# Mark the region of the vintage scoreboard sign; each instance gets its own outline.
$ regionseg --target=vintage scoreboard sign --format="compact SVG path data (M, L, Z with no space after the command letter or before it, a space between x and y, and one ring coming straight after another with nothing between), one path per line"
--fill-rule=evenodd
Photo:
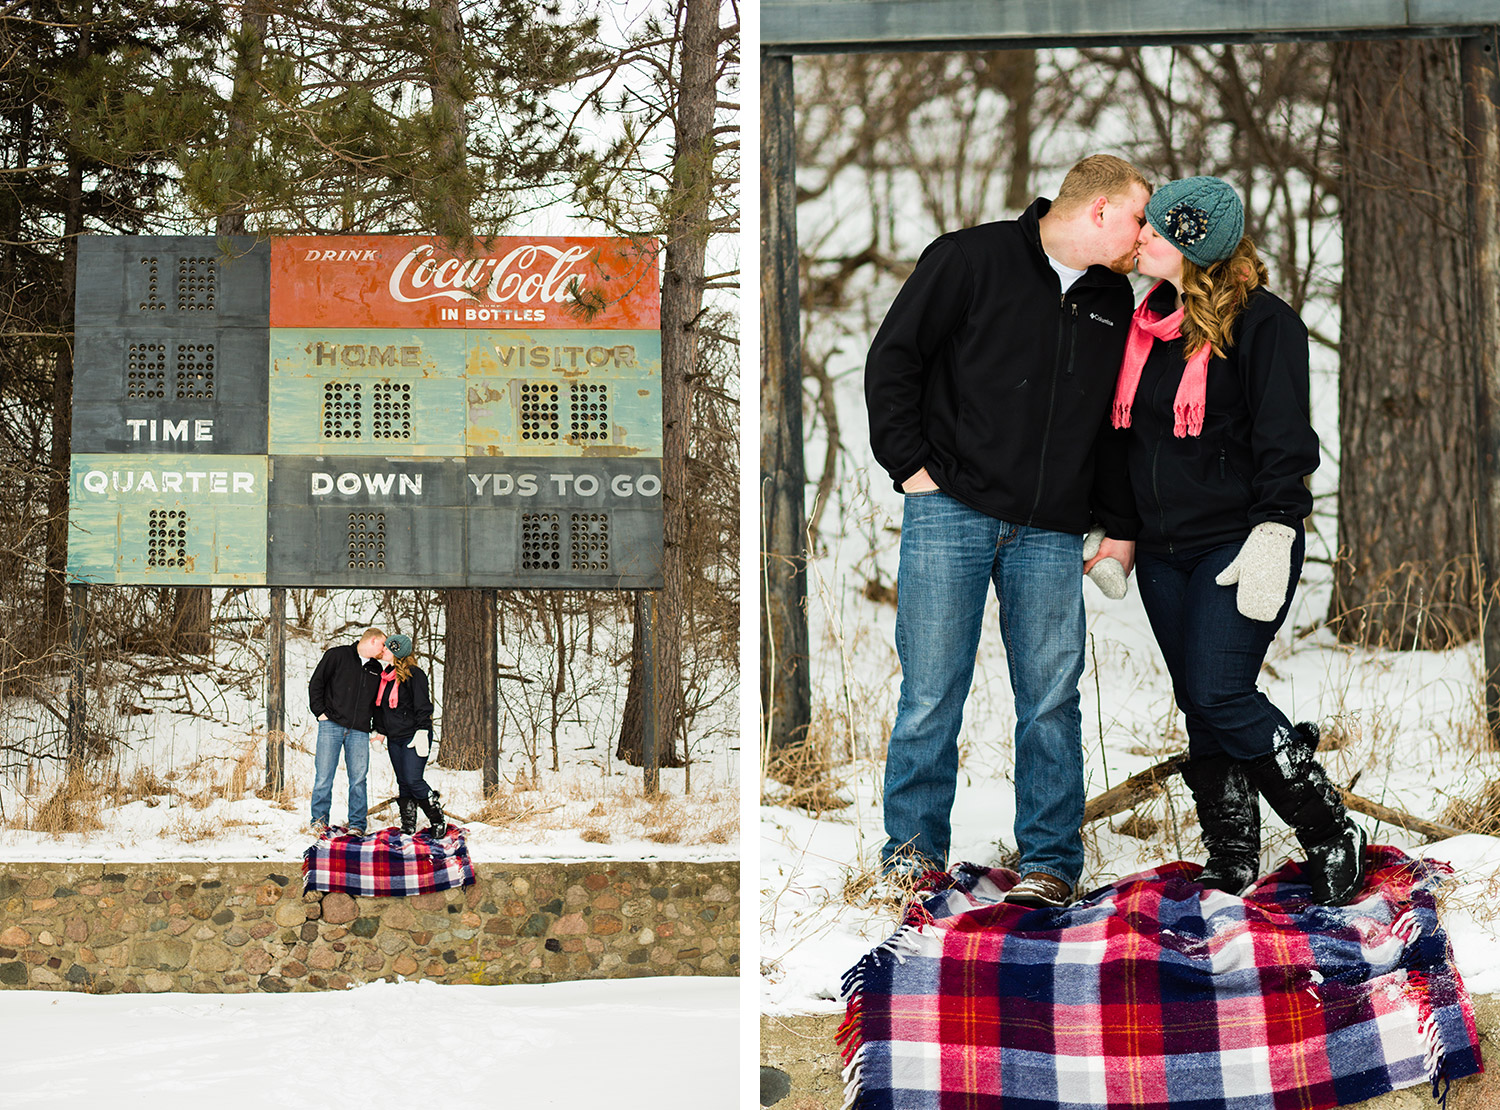
M662 526L659 289L654 244L615 238L500 238L459 251L422 236L278 237L86 237L80 240L75 345L69 567L72 581L93 583L572 588L655 588L661 585Z

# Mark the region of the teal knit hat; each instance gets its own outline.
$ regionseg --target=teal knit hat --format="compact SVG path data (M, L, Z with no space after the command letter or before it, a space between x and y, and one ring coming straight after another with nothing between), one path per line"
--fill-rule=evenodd
M412 653L413 643L410 636L400 633L389 636L384 644L394 657L398 659L407 657Z
M1175 246L1184 256L1199 266L1206 267L1231 255L1243 234L1244 218L1242 203L1233 187L1221 179L1209 176L1198 176L1168 182L1152 195L1145 209L1146 218L1152 227Z

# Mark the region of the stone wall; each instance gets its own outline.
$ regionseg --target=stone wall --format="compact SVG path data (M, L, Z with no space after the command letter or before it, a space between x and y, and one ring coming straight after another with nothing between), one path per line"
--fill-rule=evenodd
M115 992L161 991L230 992L337 989L396 976L452 983L528 983L657 975L738 975L739 873L737 862L597 862L476 865L476 883L468 888L403 898L355 898L340 894L303 894L299 861L284 863L120 864L0 863L0 987Z

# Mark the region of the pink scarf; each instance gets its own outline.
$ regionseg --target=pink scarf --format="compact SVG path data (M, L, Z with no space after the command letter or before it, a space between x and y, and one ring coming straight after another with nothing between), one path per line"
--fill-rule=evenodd
M399 682L396 678L394 667L382 671L379 688L377 693L376 704L379 705L388 685L391 691L389 708L397 708Z
M1134 312L1113 402L1112 421L1115 428L1128 428L1131 424L1131 410L1143 368L1155 339L1170 340L1180 337L1185 308L1180 308L1168 316L1160 317L1148 307L1151 296L1163 282L1158 282ZM1174 401L1174 435L1179 438L1201 435L1205 411L1207 369L1212 345L1206 344L1188 359Z

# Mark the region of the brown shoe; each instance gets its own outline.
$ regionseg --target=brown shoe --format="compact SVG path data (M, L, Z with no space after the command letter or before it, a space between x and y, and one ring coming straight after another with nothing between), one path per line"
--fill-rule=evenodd
M1039 908L1063 908L1073 900L1073 889L1067 882L1051 874L1039 871L1028 872L1003 898L1007 903Z

